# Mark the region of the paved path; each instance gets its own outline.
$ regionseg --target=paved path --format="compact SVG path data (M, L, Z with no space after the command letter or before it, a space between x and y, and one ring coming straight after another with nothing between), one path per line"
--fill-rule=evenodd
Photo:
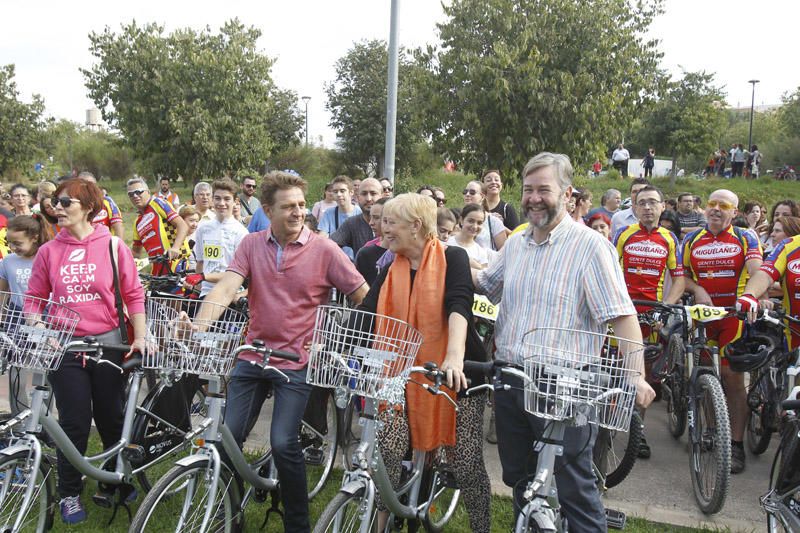
M676 441L667 433L665 404L659 401L649 410L646 420L646 433L653 452L651 460L638 460L628 479L619 486L610 490L606 496L606 505L632 515L659 522L688 526L726 527L735 532L764 531L765 517L759 506L759 496L766 491L769 471L777 442L775 435L769 450L759 457L748 455L746 472L732 477L730 493L723 509L719 514L709 517L699 512L693 498L685 436ZM495 494L510 495L510 489L502 483L500 466L496 446L487 443L484 449L484 456ZM247 444L256 447L263 446L266 440L272 403L267 402ZM0 376L0 410L8 411L8 381L6 376Z

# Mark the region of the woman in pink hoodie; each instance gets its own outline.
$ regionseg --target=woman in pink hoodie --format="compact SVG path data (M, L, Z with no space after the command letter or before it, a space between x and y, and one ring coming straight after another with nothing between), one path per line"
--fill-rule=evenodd
M54 239L41 247L33 265L27 295L48 298L79 313L80 319L75 331L75 337L96 336L102 341L120 344L122 340L116 302L112 261L116 259L121 296L134 330L129 354L104 351L104 357L118 364L133 351L145 352L145 332L144 295L131 252L120 239L113 241L109 230L103 225L92 226L91 222L103 205L103 194L96 184L79 179L71 179L59 185L54 194L53 203L61 232ZM124 378L118 370L109 365L97 365L76 354L66 354L59 369L51 373L50 379L55 395L61 426L80 452L85 453L93 416L104 447L112 446L120 438L123 420ZM58 451L58 486L62 518L70 525L85 520L86 514L79 497L82 488L81 475Z

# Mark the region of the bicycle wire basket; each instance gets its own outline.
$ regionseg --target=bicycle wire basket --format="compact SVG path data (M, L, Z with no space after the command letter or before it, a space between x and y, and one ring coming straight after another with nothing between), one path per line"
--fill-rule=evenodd
M80 319L80 315L76 311L50 300L3 291L0 295L0 349L10 365L21 368L40 371L56 370L60 365L67 344L72 338L75 329Z
M640 373L630 368L623 354L633 355L642 354L643 344L606 334L562 328L537 328L528 332L523 339L524 349L524 369L531 381L526 383L524 393L526 410L535 416L547 419L573 422L578 425L588 422L613 430L628 431L636 394L634 379Z
M401 320L361 310L347 309L333 305L321 305L317 309L307 372L307 382L313 385L329 388L343 388L348 394L368 397L400 406L405 404L404 392L409 369L413 366L422 341L422 336L418 330Z
M226 376L235 362L233 351L240 346L247 329L248 319L245 314L224 306L192 299L150 296L146 302L147 311L146 315L148 352L143 358L143 368L170 371L181 371L193 374L209 376ZM202 306L213 306L218 319L210 321L200 321L194 318ZM198 327L200 331L194 331L181 316L182 312L192 320L192 325Z

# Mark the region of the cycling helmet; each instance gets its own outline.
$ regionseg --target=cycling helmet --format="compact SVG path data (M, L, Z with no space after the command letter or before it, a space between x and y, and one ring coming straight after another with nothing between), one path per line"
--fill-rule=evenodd
M753 335L741 338L729 344L725 348L725 357L730 365L731 370L738 372L747 372L755 370L766 364L769 359L771 353L776 347L773 339L768 336L762 335Z

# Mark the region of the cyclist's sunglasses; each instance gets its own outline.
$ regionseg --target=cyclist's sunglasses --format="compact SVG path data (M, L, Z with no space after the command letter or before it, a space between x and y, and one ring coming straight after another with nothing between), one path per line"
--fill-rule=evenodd
M146 192L146 189L135 189L137 190L128 191L127 194L129 198L133 198L135 196L140 196Z
M706 203L707 208L714 209L726 210L730 210L735 208L734 204L725 201L719 200L710 200Z
M52 207L54 208L58 205L61 205L62 208L66 209L73 203L80 203L80 200L72 198L66 197L52 197L51 200Z

